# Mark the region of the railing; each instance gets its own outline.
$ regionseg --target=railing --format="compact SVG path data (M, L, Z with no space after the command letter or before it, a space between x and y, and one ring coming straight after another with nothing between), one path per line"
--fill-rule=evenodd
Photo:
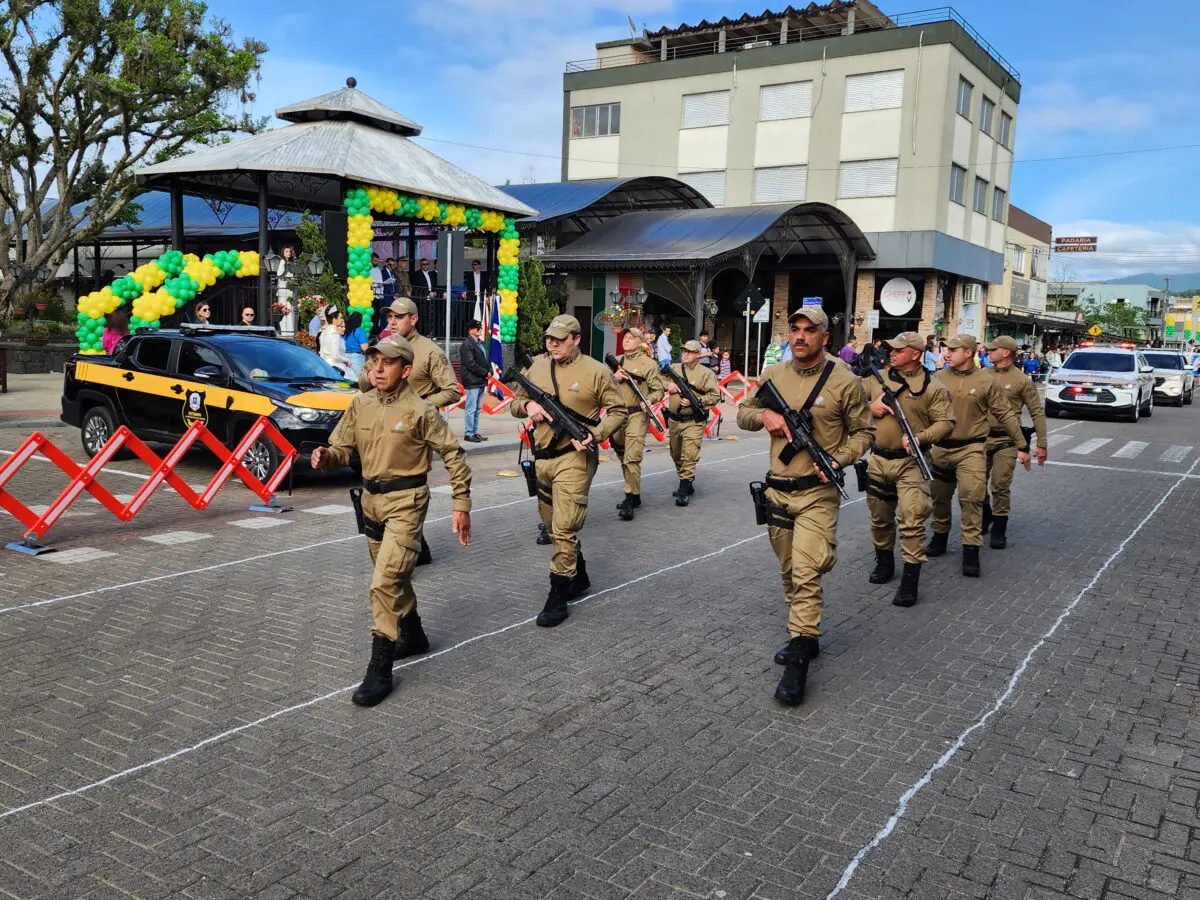
M629 55L570 61L564 65L567 74L662 62L701 56L715 55L721 52L717 41L673 47L668 43L665 61L659 51L638 51L630 47ZM1016 81L1020 80L1019 72L973 27L952 7L940 7L892 16L888 28L911 27L945 21L954 21ZM834 23L823 25L807 25L789 22L789 44L842 35L845 27L844 23ZM743 52L741 45L749 40L726 41L724 52ZM878 26L860 23L857 31L863 33L880 30ZM760 39L778 46L778 38L765 35Z

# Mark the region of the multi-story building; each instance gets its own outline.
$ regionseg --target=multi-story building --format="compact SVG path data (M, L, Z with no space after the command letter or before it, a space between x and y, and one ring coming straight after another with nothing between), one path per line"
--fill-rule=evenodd
M886 17L869 0L835 0L831 3L667 28L597 45L595 59L568 64L564 79L563 178L568 180L667 175L695 187L716 207L785 203L825 203L848 215L869 240L876 258L858 262L852 293L818 278L819 261L788 253L775 257L773 320L778 323L786 306L820 287L828 312L844 311L861 337L910 329L983 335L987 295L1003 282L1010 181L1020 89L1018 72L952 10Z

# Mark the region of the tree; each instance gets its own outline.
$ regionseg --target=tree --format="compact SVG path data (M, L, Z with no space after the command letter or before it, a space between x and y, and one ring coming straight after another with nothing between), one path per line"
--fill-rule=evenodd
M339 309L346 310L347 286L345 279L336 276L327 256L328 246L319 221L306 212L296 224L295 229L301 247L297 255L298 271L290 286L293 294L293 301L297 306L297 339L301 344L315 348L315 342L308 336L307 325L319 306L319 302L322 298ZM321 275L311 275L307 264L312 260L324 261L325 265Z
M540 352L544 346L543 333L553 318L559 314L558 304L550 299L544 279L544 266L536 257L530 257L521 263L518 290L518 317L517 346L526 352L533 353ZM590 323L581 323L581 327L590 327Z
M1084 309L1087 325L1099 324L1106 333L1137 338L1139 332L1146 327L1146 311L1138 307L1123 303L1109 303L1101 305L1093 305Z
M1048 285L1047 310L1052 311L1070 312L1079 309L1076 297L1064 294L1066 285L1074 280L1074 272L1066 263L1060 261L1055 266L1055 270Z
M0 284L0 313L11 307L11 299L21 288L6 261L9 247L28 274L42 267L57 268L75 246L91 242L104 229L123 220L137 191L132 178L134 168L176 156L190 146L220 140L233 133L258 131L267 122L224 111L227 101L254 99L249 89L267 46L251 38L235 43L229 25L207 14L207 7L197 0L6 0L0 6L0 243L4 272Z

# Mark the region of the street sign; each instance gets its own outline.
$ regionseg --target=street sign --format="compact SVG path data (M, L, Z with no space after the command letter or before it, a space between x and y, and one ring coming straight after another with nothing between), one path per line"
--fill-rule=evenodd
M737 307L743 309L743 315L752 315L756 313L763 307L768 305L765 297L756 285L750 284L738 297L735 302ZM749 304L747 313L747 302Z
M1054 238L1054 252L1096 252L1098 241L1097 236L1071 236Z
M1097 324L1095 324L1088 329L1088 333L1094 337L1098 337L1102 335L1103 331L1101 327Z
M817 296L815 297L806 297L802 299L802 306L822 306L823 301L822 297Z
M868 319L867 324L870 329L875 329L879 327L880 319L880 311L876 309L873 309L868 312Z
M763 303L752 317L751 322L759 324L766 324L770 322L770 303Z

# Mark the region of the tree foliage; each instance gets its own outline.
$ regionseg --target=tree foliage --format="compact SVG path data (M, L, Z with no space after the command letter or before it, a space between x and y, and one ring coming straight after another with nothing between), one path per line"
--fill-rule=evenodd
M517 344L524 352L533 353L539 352L544 348L543 332L559 311L559 306L549 295L544 278L544 267L538 258L531 257L520 264L519 289ZM585 327L590 327L590 323L580 323Z
M0 246L16 248L16 259L30 270L58 266L75 246L89 242L104 229L127 218L136 192L132 177L134 168L173 157L191 146L223 139L231 133L257 131L266 123L226 110L233 101L247 102L266 46L252 38L236 42L227 23L209 16L206 4L192 0L4 0L0 5ZM0 312L20 287L9 270L0 281Z
M1089 306L1084 309L1085 319L1088 325L1099 324L1104 331L1109 334L1136 337L1140 331L1146 327L1147 314L1145 310L1129 304L1116 302Z

